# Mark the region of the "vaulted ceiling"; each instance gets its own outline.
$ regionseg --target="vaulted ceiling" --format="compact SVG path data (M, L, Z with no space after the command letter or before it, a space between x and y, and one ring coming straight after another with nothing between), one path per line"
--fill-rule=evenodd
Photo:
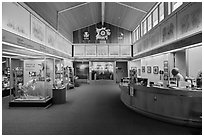
M141 20L147 13L156 3L157 2L26 2L25 4L27 5L38 14L43 18L51 25L71 41L73 36L73 31L92 25L101 22L101 23L105 22L131 31L133 31L140 22Z

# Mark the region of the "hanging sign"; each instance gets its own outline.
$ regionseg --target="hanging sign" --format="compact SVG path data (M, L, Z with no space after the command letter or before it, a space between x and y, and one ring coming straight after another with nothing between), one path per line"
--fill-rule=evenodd
M111 34L110 29L107 29L102 27L101 29L96 28L97 36L96 34L96 39L100 39L105 40L106 39L107 40L109 35Z

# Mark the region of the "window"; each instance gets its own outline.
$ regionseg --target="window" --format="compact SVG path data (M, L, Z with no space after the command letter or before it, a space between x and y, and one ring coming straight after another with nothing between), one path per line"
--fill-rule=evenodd
M140 39L139 38L138 31L139 31L137 27L136 32L136 40Z
M172 9L171 2L168 2L168 15L171 14Z
M143 35L146 34L147 30L146 22L146 18L142 23L142 33Z
M140 25L137 30L139 31L137 31L138 39L139 39L141 35L141 32Z
M159 21L162 21L164 18L164 3L162 3L164 2L160 3L159 8Z
M135 31L133 31L132 36L133 40L133 44L136 40L135 37L136 39L135 35Z
M143 21L140 26L141 26L140 34L142 35L140 35L142 38L143 34L144 28L143 30L144 26L143 28Z
M183 4L183 2L172 2L172 11L174 11L175 10Z
M168 2L168 16L170 14L183 4L183 2Z
M148 32L152 27L152 18L151 14L150 14L147 20L148 20Z
M153 27L158 24L158 8L156 8L153 12Z

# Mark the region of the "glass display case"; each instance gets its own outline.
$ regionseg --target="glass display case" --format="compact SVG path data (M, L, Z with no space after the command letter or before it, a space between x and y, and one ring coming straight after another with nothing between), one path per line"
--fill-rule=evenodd
M62 60L58 59L53 60L55 61L55 74L53 88L56 89L64 88L65 87L65 83L64 79L65 81L64 76L64 66Z
M67 90L66 86L68 81L68 71L65 66L64 68L63 60L61 59L56 59L54 60L55 64L55 71L54 82L52 91L53 95L53 104L59 104L66 103L66 88Z
M11 93L10 92L14 93L13 92L13 86L11 84L11 80L10 76L11 78L10 71L10 59L5 57L2 57L2 97L9 96Z
M69 73L68 77L69 75L68 81L69 79L68 84L69 88L74 88L75 81L74 78L74 68L70 67L68 67L68 75Z
M51 103L52 96L53 74L53 64L54 64L52 59L48 59L46 57L42 58L28 59L25 58L20 60L23 60L23 67L17 67L12 70L14 82L15 89L15 93L10 95L10 99L9 106L13 107L32 106L46 106Z

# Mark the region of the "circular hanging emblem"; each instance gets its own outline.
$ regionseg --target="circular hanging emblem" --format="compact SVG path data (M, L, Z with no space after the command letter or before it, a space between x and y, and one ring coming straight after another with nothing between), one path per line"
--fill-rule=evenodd
M106 30L102 30L98 33L102 36L106 36L107 34L106 35Z

